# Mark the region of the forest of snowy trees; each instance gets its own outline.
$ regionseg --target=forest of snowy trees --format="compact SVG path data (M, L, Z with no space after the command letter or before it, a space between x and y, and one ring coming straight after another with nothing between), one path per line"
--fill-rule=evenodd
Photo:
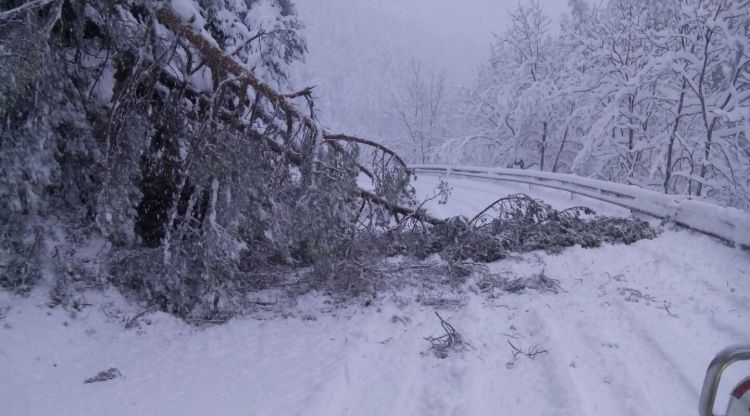
M81 306L80 290L112 285L156 307L184 317L222 319L244 309L248 292L277 286L366 294L379 289L377 259L401 254L420 259L437 252L448 262L443 275L448 280L470 274L463 260L495 261L511 250L557 249L577 244L590 248L604 242L631 242L655 236L648 224L634 219L603 219L584 208L558 212L523 195L501 199L476 218L433 219L415 199L406 161L466 163L568 172L708 198L737 207L750 207L750 146L748 139L750 17L748 1L612 1L597 9L575 1L558 37L550 35L548 22L536 3L521 3L512 16L514 24L495 40L492 57L474 89L462 91L461 100L449 99L442 75L415 64L403 77L403 88L390 115L409 131L400 142L328 132L319 122L312 89L290 82L290 67L304 58L307 46L290 0L9 0L0 13L0 286L24 294L40 281L51 283L53 303ZM451 190L443 184L432 198L445 198Z
M430 162L523 168L574 174L635 185L672 194L700 196L725 205L750 209L750 2L743 0L611 0L596 7L583 0L569 0L569 13L562 17L559 29L553 28L537 2L520 2L510 14L512 24L495 37L490 60L482 69L475 87L462 90L461 119L442 122L452 126L450 135L441 136L431 148Z

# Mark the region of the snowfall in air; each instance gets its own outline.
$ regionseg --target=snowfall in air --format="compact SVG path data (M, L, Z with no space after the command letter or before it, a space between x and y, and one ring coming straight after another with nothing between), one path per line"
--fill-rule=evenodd
M379 295L373 304L331 305L320 295L306 295L283 315L259 313L216 326L194 327L162 312L142 312L113 291L91 296L93 305L74 317L61 308L46 307L46 293L39 288L27 299L0 292L0 401L5 415L391 415L694 415L706 366L715 353L726 346L747 340L750 311L750 256L702 234L665 227L659 237L629 245L608 245L593 249L571 248L557 255L534 252L490 264L492 271L527 276L541 272L560 281L559 293L528 291L491 298L467 289L445 292L443 307L426 306L414 300L419 288ZM452 178L453 194L446 205L431 204L430 211L439 216L475 213L501 194L526 192L559 208L585 204L609 215L628 214L624 210L556 191ZM435 311L459 332L468 347L441 360L429 351L428 338L444 334ZM748 364L731 367L719 392L717 408L725 408L729 388L750 371ZM421 175L417 182L418 196L425 197L438 183L438 177ZM109 381L84 383L109 368L117 369Z
M750 416L750 378L750 303L750 0L120 0L0 0L0 416L159 415L281 416L696 415L710 359L727 346L744 343L749 360L731 366L721 381L716 410L742 402L741 416Z

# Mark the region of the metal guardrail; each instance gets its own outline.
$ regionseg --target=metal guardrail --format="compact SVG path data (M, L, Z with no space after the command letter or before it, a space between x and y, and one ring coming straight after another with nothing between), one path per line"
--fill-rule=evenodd
M734 246L750 249L750 213L738 209L724 207L678 195L669 195L633 186L582 177L576 175L514 169L474 167L456 167L444 165L413 165L409 167L418 173L433 174L497 181L521 183L564 191L609 203L660 219L668 219L682 226L720 239Z

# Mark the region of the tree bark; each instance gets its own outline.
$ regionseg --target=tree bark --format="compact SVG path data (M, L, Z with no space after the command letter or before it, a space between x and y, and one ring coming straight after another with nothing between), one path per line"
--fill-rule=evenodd
M669 186L671 178L673 166L672 167L673 152L674 144L680 121L682 117L682 112L684 104L686 82L683 78L682 84L675 121L669 140L666 158L664 192L668 194L669 192Z
M540 170L544 172L547 141L548 127L548 122L544 120L543 125L543 133L541 141L540 150Z

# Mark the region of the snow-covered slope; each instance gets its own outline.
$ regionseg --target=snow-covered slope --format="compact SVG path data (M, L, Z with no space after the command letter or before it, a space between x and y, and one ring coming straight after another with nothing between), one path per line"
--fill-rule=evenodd
M0 401L3 415L394 415L695 415L702 375L713 354L726 345L750 340L750 256L699 234L668 229L658 239L596 249L571 248L560 255L533 253L491 265L493 270L522 277L541 272L560 281L561 293L505 294L493 299L472 293L445 293L445 298L465 301L465 307L438 310L471 344L470 350L440 359L426 352L430 345L424 338L443 334L433 308L409 300L414 293L387 294L368 306L335 307L316 296L305 297L282 318L262 314L207 328L193 328L162 313L146 314L139 327L125 329L123 319L138 311L113 292L91 296L90 305L74 318L59 308L48 308L41 290L22 300L0 291ZM447 205L434 205L433 212L443 215L474 212L504 193L523 190L462 180L452 183L455 192ZM82 381L109 367L117 368L122 376L106 382L86 384ZM582 204L550 191L535 191L534 196L544 197L555 206ZM510 343L525 351L535 346L546 351L532 359L514 356ZM750 374L750 366L730 368L727 381L736 382L742 373ZM424 177L417 183L420 194L428 194L437 180ZM719 398L725 399L729 385L723 385Z

